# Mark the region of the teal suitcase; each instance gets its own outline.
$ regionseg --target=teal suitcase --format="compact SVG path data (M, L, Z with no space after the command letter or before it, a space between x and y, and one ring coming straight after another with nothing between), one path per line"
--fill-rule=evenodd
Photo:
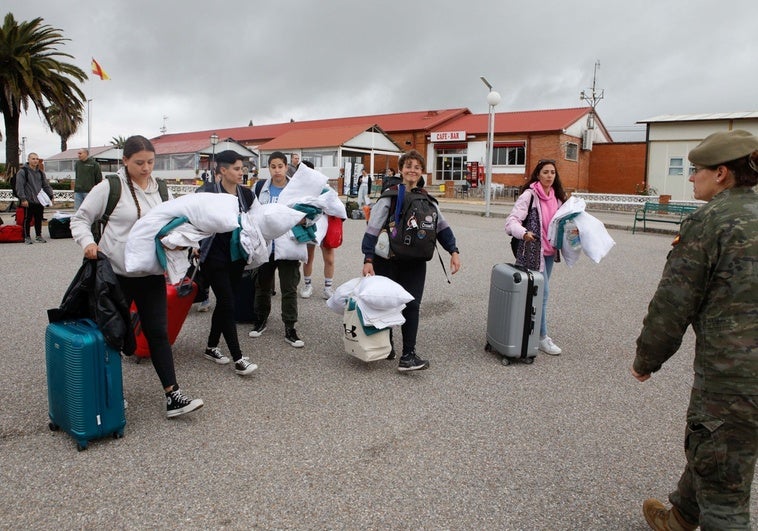
M86 449L90 441L110 435L117 439L123 436L126 422L124 406L121 357L119 352L107 345L102 334L94 322L88 319L80 319L50 323L46 330L46 359L50 428L53 432L62 429L74 438L80 451Z

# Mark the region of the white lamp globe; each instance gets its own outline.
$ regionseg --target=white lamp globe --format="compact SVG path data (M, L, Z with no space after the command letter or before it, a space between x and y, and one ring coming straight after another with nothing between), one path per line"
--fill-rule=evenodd
M487 95L487 103L491 106L495 106L499 104L501 100L501 96L498 92L493 90Z

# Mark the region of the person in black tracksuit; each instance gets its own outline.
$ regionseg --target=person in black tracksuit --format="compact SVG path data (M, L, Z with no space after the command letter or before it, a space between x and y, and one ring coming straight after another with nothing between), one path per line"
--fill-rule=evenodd
M385 276L398 283L413 296L414 300L408 303L402 313L405 321L401 328L403 339L402 355L398 367L398 371L409 371L427 369L430 361L419 358L415 350L419 319L419 311L424 289L427 265L425 259L401 260L384 259L375 255L375 248L379 234L391 214L390 209L391 201L389 197L382 197L374 204L362 243L362 250L364 257L363 276L375 274ZM400 157L399 163L404 186L409 190L414 190L423 186L422 176L425 169L425 160L419 152L411 150ZM437 207L437 239L444 249L451 254L450 269L453 274L457 273L461 266L456 240L451 228ZM395 355L394 346L388 359L392 359Z
M202 241L200 248L200 269L215 295L216 303L212 316L211 327L204 356L218 364L227 364L231 361L218 347L222 334L233 360L235 372L240 375L249 375L258 367L247 358L243 357L239 343L235 318L235 293L238 289L246 261L242 257L232 258L232 232L216 234ZM203 192L216 193L227 193L237 196L239 212L247 212L253 204L253 193L249 188L241 186L243 171L243 157L234 151L226 150L216 155L217 172L220 177L216 183L206 185Z

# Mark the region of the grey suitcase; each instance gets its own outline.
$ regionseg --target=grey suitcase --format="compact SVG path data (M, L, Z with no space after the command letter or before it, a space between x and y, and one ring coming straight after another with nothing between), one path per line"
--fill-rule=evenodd
M487 342L484 350L497 352L503 356L502 363L508 366L514 359L518 359L530 365L538 353L544 286L544 276L539 272L529 270L523 267L510 264L497 264L492 268L487 321Z

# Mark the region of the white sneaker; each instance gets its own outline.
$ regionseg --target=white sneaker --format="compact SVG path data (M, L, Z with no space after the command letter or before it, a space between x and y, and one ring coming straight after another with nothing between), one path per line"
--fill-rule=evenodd
M203 301L198 305L197 311L202 313L207 312L210 310L210 299L207 299Z
M552 339L548 336L547 336L539 341L539 350L549 355L557 356L561 354L562 350L553 343Z
M311 297L313 293L313 288L312 283L309 283L304 285L302 289L300 290L300 294L301 298L307 299Z
M325 286L324 289L323 294L323 298L326 300L330 299L334 294L334 290L332 286Z

